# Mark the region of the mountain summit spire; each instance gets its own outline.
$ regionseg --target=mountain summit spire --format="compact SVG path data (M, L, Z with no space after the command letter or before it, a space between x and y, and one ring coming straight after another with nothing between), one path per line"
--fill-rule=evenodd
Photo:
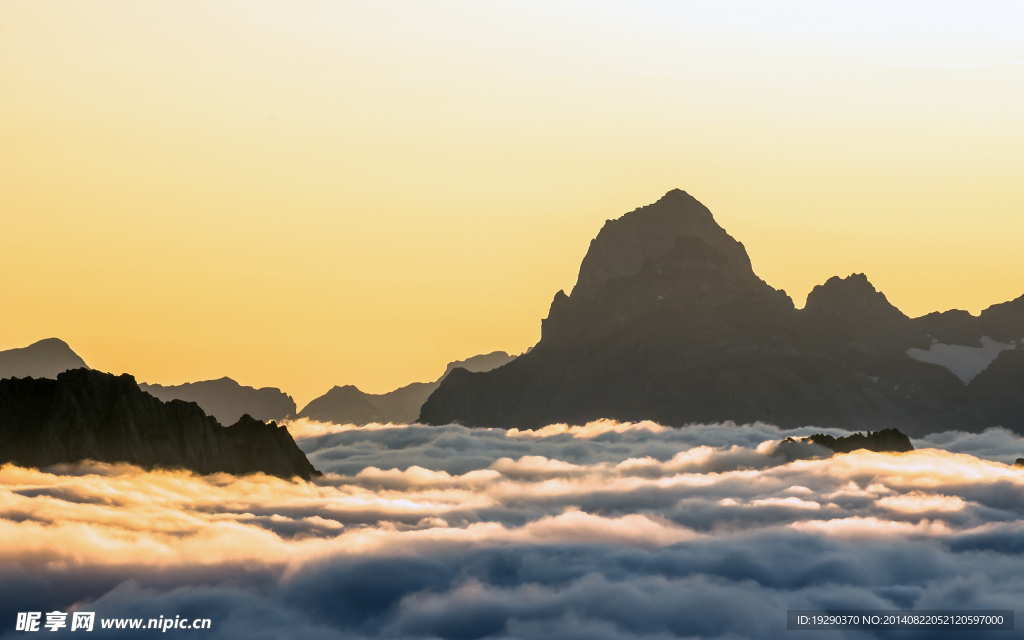
M592 298L611 278L635 276L649 260L657 258L669 251L680 237L698 239L725 256L734 268L753 277L750 261L742 244L733 239L715 220L709 209L687 193L674 188L653 204L639 208L617 219L608 221L591 244L581 266L577 283L570 297Z

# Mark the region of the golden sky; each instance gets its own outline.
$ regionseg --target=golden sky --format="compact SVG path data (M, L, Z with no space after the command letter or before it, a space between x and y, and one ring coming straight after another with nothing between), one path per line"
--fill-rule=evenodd
M580 2L305 2L0 0L0 344L0 350L60 336L93 367L167 385L228 375L247 385L281 387L303 404L336 384L354 384L372 393L439 376L448 361L498 349L519 353L535 343L554 292L571 288L586 247L603 223L679 187L704 202L731 234L746 245L758 274L802 303L811 288L831 276L862 272L908 315L959 307L973 312L1024 294L1024 6L1014 3L776 3Z

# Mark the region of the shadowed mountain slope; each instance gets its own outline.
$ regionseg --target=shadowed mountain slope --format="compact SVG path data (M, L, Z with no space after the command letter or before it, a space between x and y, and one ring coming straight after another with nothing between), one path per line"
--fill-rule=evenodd
M285 428L244 416L230 427L223 427L194 403L175 400L166 403L141 390L130 375L117 376L85 369L62 372L54 379L19 378L0 380L0 461L35 467L89 460L104 462L126 462L148 468L184 468L203 474L222 472L241 474L260 472L285 478L296 476L306 479L318 474Z
M26 347L0 351L0 379L18 377L40 377L53 378L68 369L87 368L86 363L72 350L68 344L56 338L41 340Z
M594 419L653 420L666 424L767 421L785 427L816 425L860 430L896 427L913 436L953 428L975 429L995 425L1024 430L1024 420L1006 394L1024 392L1015 375L1014 354L1018 343L984 343L986 330L1007 341L1024 339L1024 314L1020 301L995 306L977 317L909 319L861 274L831 279L813 290L804 309L797 310L784 292L773 289L754 274L744 248L715 222L709 210L683 191L673 190L657 202L608 222L591 244L572 293L557 292L542 327L542 338L532 351L490 372L453 371L424 404L419 421L430 424L457 422L470 426L535 428L552 423L580 424ZM942 335L975 342L982 351L952 351L927 329L942 326ZM982 372L991 367L995 380L969 377L980 362Z

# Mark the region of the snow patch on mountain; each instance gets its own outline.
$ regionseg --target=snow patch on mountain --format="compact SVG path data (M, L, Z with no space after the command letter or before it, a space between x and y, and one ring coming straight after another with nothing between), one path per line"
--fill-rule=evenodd
M913 348L906 350L907 355L916 360L945 367L958 377L966 385L975 377L987 368L999 355L1002 351L1017 349L1017 344L998 342L984 335L981 339L982 347L974 347L937 343L933 343L928 350Z

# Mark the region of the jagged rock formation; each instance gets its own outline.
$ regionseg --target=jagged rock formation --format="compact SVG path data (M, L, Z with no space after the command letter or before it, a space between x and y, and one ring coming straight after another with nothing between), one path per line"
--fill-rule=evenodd
M577 284L570 295L558 291L542 327L542 338L532 351L488 373L454 370L424 404L419 420L425 423L530 428L561 422L580 424L594 419L653 420L666 424L767 421L785 427L816 425L856 430L898 428L914 436L945 429L979 429L997 424L1023 432L1024 351L1017 349L1024 336L1024 298L988 309L977 318L960 311L911 319L897 309L861 274L831 279L813 290L804 309L796 309L789 297L755 276L743 246L727 234L704 206L683 191L673 190L657 202L606 223L583 259Z
M907 452L915 450L908 436L896 429L885 429L876 432L858 433L838 438L825 434L815 434L805 439L810 442L824 446L836 453L849 453L853 451L863 449L875 452Z
M414 383L384 394L368 394L351 385L333 387L327 394L313 400L300 412L299 416L323 422L362 425L373 423L410 424L418 418L423 404L430 395L455 368L476 372L488 371L511 361L515 358L502 351L474 356L465 360L449 363L444 373L437 381L426 383Z
M0 380L0 463L12 462L19 465L39 467L88 459L103 462L126 462L148 468L184 468L203 474L222 472L241 474L260 472L285 478L297 476L307 480L320 473L311 465L285 428L244 416L232 426L223 427L194 403L175 400L166 403L141 390L130 375L118 376L84 369L62 372L54 379L19 378Z
M68 344L56 338L49 338L33 343L27 347L0 351L0 379L18 377L34 377L53 378L68 369L87 368L86 363L72 350Z
M276 388L255 388L241 385L232 379L225 377L220 379L168 386L140 383L141 389L162 400L168 401L177 399L196 403L207 413L223 424L232 424L240 419L242 415L248 415L260 421L282 420L294 417L296 410L296 404L290 396Z

